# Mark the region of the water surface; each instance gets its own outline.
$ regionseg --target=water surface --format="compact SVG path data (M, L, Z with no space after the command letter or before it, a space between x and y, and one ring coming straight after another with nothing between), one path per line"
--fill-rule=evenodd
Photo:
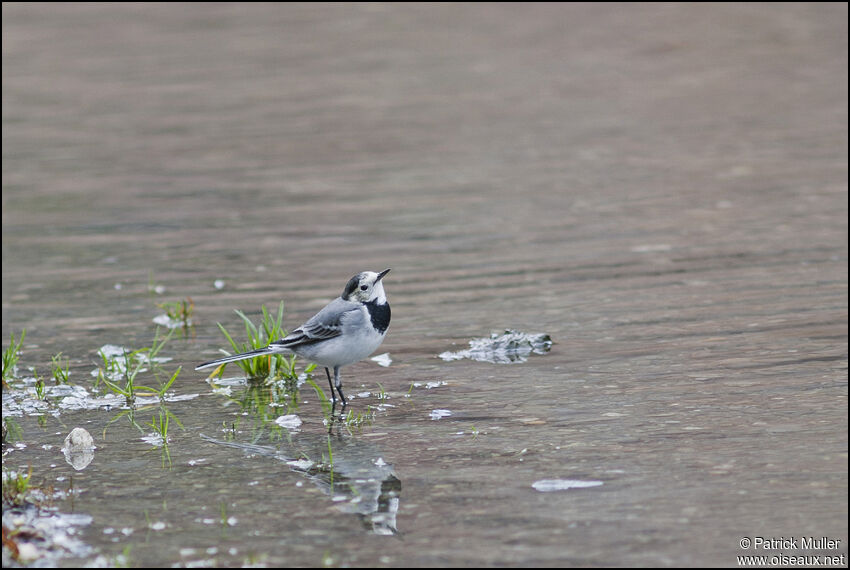
M174 387L167 407L185 427L171 426L168 458L117 407L14 414L25 447L5 451L5 468L33 465L35 480L80 491L57 509L92 517L77 535L95 550L88 559L63 558L69 567L101 555L112 561L129 545L132 563L141 566L216 564L395 566L737 565L741 537L824 536L847 543L847 11L844 5L534 6L318 6L166 5L3 5L3 339L27 329L21 365L49 375L51 357L60 351L71 359L71 382L90 389L101 345L144 346L153 339L157 302L193 299L195 309L192 333L166 344L167 370L185 366ZM240 329L236 308L253 317L285 300L287 328L295 327L339 293L351 274L385 268L393 321L383 347L393 361L387 368L368 360L342 369L356 411L383 405L368 425L332 434L338 480L288 464L301 456L321 463L327 432L316 392L303 385L291 409L304 423L294 432L266 422L278 413L271 390L234 381L228 396L190 369L228 345L215 324ZM437 358L505 329L551 335L552 351L513 365ZM77 425L91 432L98 450L85 470L75 471L58 449ZM542 493L533 484L548 479L601 484ZM156 405L136 410L137 424L151 422ZM260 447L253 451L207 441L201 436Z

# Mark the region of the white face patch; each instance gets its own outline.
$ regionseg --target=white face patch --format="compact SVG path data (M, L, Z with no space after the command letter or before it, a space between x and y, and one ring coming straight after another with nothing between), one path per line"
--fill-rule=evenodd
M364 272L360 274L359 284L355 292L356 299L362 302L366 302L370 299L377 274L370 272Z
M352 278L347 285L343 295L346 300L365 303L372 301L382 304L386 302L386 298L382 283L379 279L379 274L371 271L364 271Z
M362 274L359 289L358 287L359 298L362 302L366 302L376 300L385 301L385 297L382 285L380 281L377 273L369 271Z

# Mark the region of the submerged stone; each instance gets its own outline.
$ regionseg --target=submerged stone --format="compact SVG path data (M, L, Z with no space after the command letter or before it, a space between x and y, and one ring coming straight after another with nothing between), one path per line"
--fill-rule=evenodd
M78 427L72 430L65 439L63 448L71 452L81 451L89 449L94 449L94 442L92 437L86 429Z
M89 432L83 428L77 427L72 430L65 439L62 451L65 458L66 462L77 470L82 470L90 464L94 457L94 452L95 448L93 439Z

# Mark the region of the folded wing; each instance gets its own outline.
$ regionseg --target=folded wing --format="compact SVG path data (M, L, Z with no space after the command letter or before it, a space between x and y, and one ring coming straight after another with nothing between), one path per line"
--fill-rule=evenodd
M359 308L356 304L338 298L329 304L305 323L292 331L285 337L278 341L271 343L271 346L291 347L333 338L342 334L343 320L345 315Z

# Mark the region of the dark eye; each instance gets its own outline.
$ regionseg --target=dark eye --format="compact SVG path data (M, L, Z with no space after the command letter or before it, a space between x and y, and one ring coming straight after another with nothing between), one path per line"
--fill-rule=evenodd
M366 285L361 285L360 288L362 291L366 291L368 288L368 286Z

